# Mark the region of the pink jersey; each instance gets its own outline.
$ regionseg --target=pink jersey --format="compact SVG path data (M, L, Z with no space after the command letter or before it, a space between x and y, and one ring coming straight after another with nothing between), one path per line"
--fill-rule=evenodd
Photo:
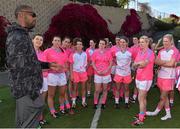
M110 65L111 60L112 62L112 57L111 53L106 50L102 53L101 52L98 48L97 51L96 49L92 56L92 63L93 61L98 71L103 71L107 70ZM109 75L111 72L111 68L110 70L103 76ZM95 74L99 75L96 70L95 69Z
M56 62L56 63L61 65L62 66L66 66L66 64L68 60L67 54L65 52L60 49L56 49L51 47L52 48L49 48L44 51L44 55L45 55L47 61L50 62ZM66 69L62 69L58 71L52 71L52 70L48 72L50 72L55 73L53 72L58 73L56 72L60 73L66 71Z
M159 50L158 57L159 58L164 61L170 61L171 59L175 59L177 62L179 57L178 56L179 52L178 51L175 47L173 47L167 51L166 49L162 49L160 52ZM164 67L162 66L160 70L158 72L158 76L159 78L168 79L175 79L176 77L176 69L172 67Z
M95 50L96 49L88 48L87 47L86 52L88 59L88 61L91 61L91 57Z
M123 52L120 50L115 53L116 61L116 65L117 63L116 67L116 71L115 73L121 76L127 76L131 75L131 69L130 67L132 58L132 54L128 49L124 52Z
M78 72L86 72L87 60L87 54L84 52L80 52L82 53L74 52L76 53L72 53L69 58L69 61L72 65L73 63L73 71Z
M43 52L41 51L36 51L36 56L37 54L38 60L39 60L43 62L47 62L46 58L45 57ZM48 75L48 71L44 70L43 73L43 77L47 77Z
M117 66L116 65L115 53L120 50L119 46L117 45L115 45L111 47L110 50L111 55L113 58L113 66Z
M138 52L140 49L139 45L134 45L130 48L131 54L132 52L132 57L133 61L134 61L138 53Z
M142 61L148 60L148 64L144 67L142 68L138 68L136 72L136 79L140 81L148 80L152 80L153 78L153 69L154 61L155 57L153 51L148 48L145 52L144 52L140 50L139 51L135 59L135 63Z
M110 49L112 57L115 57L115 53L120 50L120 49L118 45L115 45L110 48Z
M74 49L72 48L67 48L65 51L68 57L68 59L73 52L74 54Z

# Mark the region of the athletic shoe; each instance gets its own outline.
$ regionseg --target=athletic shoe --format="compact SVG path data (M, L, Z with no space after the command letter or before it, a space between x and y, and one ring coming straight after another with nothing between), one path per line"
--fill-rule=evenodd
M59 113L55 112L50 114L52 115L51 116L54 118L58 118L59 117Z
M76 103L72 103L72 108L75 109L76 107Z
M63 116L64 115L66 114L65 110L60 110L60 112Z
M125 108L127 109L131 108L130 107L129 103L125 103Z
M105 109L106 105L105 107L105 104L102 104L101 107L101 109Z
M87 97L90 98L91 96L91 94L87 94Z
M67 109L67 113L70 115L74 115L75 114L73 109L69 108L71 109Z
M133 126L137 126L145 124L144 123L144 122L138 119L134 121L130 124Z
M81 104L83 108L86 108L87 107L87 103L85 102Z
M173 106L175 105L173 103L169 103L171 109Z
M140 119L139 118L139 114L136 114L133 118L136 120ZM146 116L144 116L144 121L146 118Z
M44 119L45 120L40 120L39 122L40 126L47 124L49 123Z
M148 116L155 116L159 113L153 112L151 112L147 111L146 114Z
M94 104L94 109L97 109L97 104Z
M131 103L136 103L136 99L135 101L133 97L130 97L129 100Z
M160 119L164 121L166 121L164 120L171 119L171 115L167 115L167 113L165 116Z
M115 103L114 107L117 109L121 108L119 107L121 106L117 103Z
M76 102L82 101L80 100L82 99L78 96L76 96Z

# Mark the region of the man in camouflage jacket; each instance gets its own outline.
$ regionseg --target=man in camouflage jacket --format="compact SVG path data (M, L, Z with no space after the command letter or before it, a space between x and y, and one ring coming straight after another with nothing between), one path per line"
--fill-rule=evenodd
M8 35L6 43L6 51L7 65L10 73L9 76L11 88L12 93L16 100L16 127L21 128L36 128L39 124L39 116L41 112L44 105L44 103L40 95L40 90L42 87L43 80L42 77L42 68L49 68L49 65L52 69L54 68L55 70L58 66L55 64L51 63L51 64L43 62L39 62L36 55L32 42L32 41L28 33L28 31L34 27L36 22L36 15L33 11L31 7L26 5L22 5L18 7L17 7L15 11L15 15L18 22L19 23L14 23L9 27L7 29Z

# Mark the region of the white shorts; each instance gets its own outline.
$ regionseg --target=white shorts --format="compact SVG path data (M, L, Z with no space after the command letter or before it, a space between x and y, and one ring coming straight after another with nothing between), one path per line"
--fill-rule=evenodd
M114 75L116 70L116 66L112 66L111 69L111 74L113 74Z
M64 73L49 73L48 76L48 85L53 86L63 86L67 84L66 74Z
M143 81L135 80L136 84L136 87L141 90L148 91L149 91L150 88L152 84L152 80L147 80Z
M94 77L94 82L97 83L102 83L106 84L112 81L111 76L111 75L104 76L100 76L95 74Z
M48 86L47 77L43 77L43 85L41 89L40 90L41 95L43 92L47 92L48 90Z

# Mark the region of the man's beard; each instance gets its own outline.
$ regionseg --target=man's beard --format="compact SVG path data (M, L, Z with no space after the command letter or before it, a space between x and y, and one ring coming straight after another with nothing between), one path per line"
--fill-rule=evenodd
M36 23L34 20L33 22L26 27L30 30L34 28Z

